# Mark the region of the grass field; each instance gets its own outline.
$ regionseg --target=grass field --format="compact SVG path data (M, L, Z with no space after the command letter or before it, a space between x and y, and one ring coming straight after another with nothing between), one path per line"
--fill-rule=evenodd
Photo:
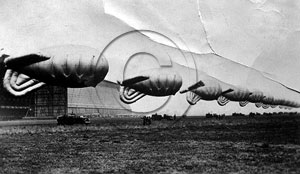
M0 126L0 173L7 173L300 173L300 116L272 116L255 118L239 117L227 117L223 120L209 119L201 117L190 117L173 121L155 121L149 126L142 126L142 120L137 118L127 119L102 119L92 120L92 124L88 125L58 126L53 124L41 125Z

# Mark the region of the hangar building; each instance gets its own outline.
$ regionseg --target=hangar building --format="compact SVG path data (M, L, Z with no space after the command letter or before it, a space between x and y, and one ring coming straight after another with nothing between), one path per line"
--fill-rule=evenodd
M5 71L5 67L0 60L0 78L1 76L0 85L0 120L5 120L18 119L26 117L49 118L56 118L58 115L62 115L66 113L72 113L93 115L97 117L110 116L127 115L132 114L130 109L128 106L122 105L118 95L118 85L114 83L106 81L101 82L96 88L88 87L90 88L67 88L55 86L45 86L31 93L21 97L17 97L13 96L4 89L2 84Z

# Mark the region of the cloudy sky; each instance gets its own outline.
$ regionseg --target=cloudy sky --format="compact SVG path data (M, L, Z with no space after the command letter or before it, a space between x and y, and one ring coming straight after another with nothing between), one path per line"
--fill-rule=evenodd
M164 66L169 66L180 73L183 79L182 90L196 82L199 77L210 76L228 84L253 90L259 89L275 96L286 96L292 100L300 102L300 95L292 90L300 91L300 60L298 56L300 52L300 35L299 31L300 5L299 0L281 1L253 0L191 0L165 1L153 0L149 1L133 0L127 1L107 0L82 0L75 3L71 0L31 1L3 0L1 4L0 21L0 42L1 53L12 55L31 53L43 48L60 45L83 45L95 48L107 58L110 68L106 80L114 82L149 69ZM195 115L210 112L224 113L239 112L250 112L281 111L277 109L258 109L252 104L242 108L234 101L223 107L217 105L216 101L201 101L190 108L185 99L185 95L179 93L174 96L161 98L146 97L131 106L135 109L141 111L150 111L160 106L167 101L161 112L181 114L187 111L191 115ZM145 52L150 54L132 57L135 53ZM139 32L129 32L137 29Z

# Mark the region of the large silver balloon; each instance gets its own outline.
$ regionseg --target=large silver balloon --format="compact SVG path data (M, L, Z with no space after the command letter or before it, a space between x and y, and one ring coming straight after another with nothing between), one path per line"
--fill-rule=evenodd
M285 100L284 104L282 105L288 107L299 108L300 107L299 103L298 103L294 101L289 100Z
M214 100L218 100L218 97L221 96L221 95L232 91L232 89L228 88L222 88L222 82L219 81L213 78L208 78L201 80L187 88L187 89L180 91L180 93L187 93L186 96L186 100L187 100L189 104L193 105L197 103L200 99L209 101Z
M243 101L240 101L239 103L241 107L245 107L249 102L254 103L261 102L264 97L265 97L263 93L264 92L262 92L258 90L253 90L248 97L247 100Z
M19 56L10 56L5 58L4 62L7 68L4 80L4 87L11 93L16 96L20 96L40 87L45 84L67 87L77 88L93 86L94 87L104 79L108 71L108 63L106 59L100 56L99 58L100 52L95 49L89 47L74 45L66 45L64 46L59 46L42 49L36 52L26 54Z
M252 93L247 89L239 87L231 86L230 85L230 89L232 89L232 91L222 94L223 95L219 97L217 101L219 105L224 106L230 101L236 101L240 102L240 106L244 107L248 103L247 100L249 96Z
M255 91L252 91L247 100L248 101L252 103L254 103L261 102L263 98L265 98L264 94L263 93L263 92L257 90L253 90Z
M274 98L274 100L273 105L277 106L282 105L285 103L285 99L282 97L277 97L279 98Z
M152 69L146 70L133 77L125 79L121 82L117 82L121 85L120 90L120 99L125 103L130 104L135 102L140 99L146 95L159 97L166 96L175 95L182 85L182 78L178 73L171 70L166 70L159 68L155 68L157 69Z
M244 88L232 86L233 91L231 92L230 92L223 94L224 97L231 101L246 101L250 95L252 93L248 91L250 90Z
M265 95L267 96L262 99L262 103L264 104L263 107L264 109L269 107L269 106L274 104L274 97L270 95Z

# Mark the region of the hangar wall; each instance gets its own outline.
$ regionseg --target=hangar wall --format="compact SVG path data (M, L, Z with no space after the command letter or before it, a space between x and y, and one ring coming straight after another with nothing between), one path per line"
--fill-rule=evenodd
M56 118L57 116L65 114L67 111L67 88L63 87L53 86L46 86L34 92L34 104L31 109L33 109L33 116L36 117L52 117Z
M94 88L93 87L83 88L68 88L68 113L73 113L93 115L102 117L105 116L116 116L127 115L132 114L130 107L127 105L123 105L119 98L118 90L119 88L117 84L107 81L103 81Z

